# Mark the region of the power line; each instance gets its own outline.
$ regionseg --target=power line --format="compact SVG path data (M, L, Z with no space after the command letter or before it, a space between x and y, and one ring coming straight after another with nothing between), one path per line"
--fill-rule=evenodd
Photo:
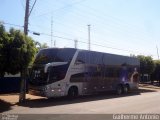
M24 4L22 0L19 0L23 9L25 10Z
M35 5L37 0L35 0L29 13L29 17Z
M134 24L127 23L128 22L114 16L107 14L105 12L101 12L103 14L103 18L105 18L107 16L107 17L110 17L111 19L114 20L115 22L117 22L117 23L122 23L130 28L131 27L133 29L133 27L136 29L136 31L138 26ZM96 12L96 13L98 13L98 15L100 15L97 9L94 8L91 8L91 7L85 5L80 4L81 6L91 10L92 12L94 11L94 13ZM97 14L94 15L94 16L97 15ZM88 11L85 11L88 12ZM92 14L94 14L92 13ZM102 16L101 16L102 17ZM105 17L104 17L105 16ZM98 17L99 18L99 17ZM132 26L132 27L131 26Z
M1 21L2 24L4 24L17 27L24 28L24 26L19 25L6 22Z
M127 26L128 28L128 29L125 27L123 27L123 31L122 29L121 31L122 27L121 26L117 26L117 24L115 24L115 21L114 24L105 23L107 22L105 21L109 19L105 19L104 15L105 17L105 13L103 16L104 19L99 19L103 17L102 16L98 14L99 15L91 13L90 13L85 16L84 13L87 13L89 11L83 11L82 13L80 12L78 13L74 11L71 13L75 12L74 16L75 14L78 18L79 17L83 15L83 17L81 18L85 18L88 17L89 20L89 17L87 16L90 16L94 17L94 22L95 21L96 21L95 19L100 20L102 21L97 21L96 23L96 24L100 24L98 25L103 24L103 27L106 26L107 26L107 30L106 28L105 31L108 30L109 27L114 30L121 32L123 32L127 31L128 34L128 30L130 30L134 28L132 27ZM143 31L139 32L136 30L138 29L134 30L134 32L139 33L137 34L143 33L141 32ZM134 35L133 31L132 33L130 33L130 35ZM119 29L113 29L116 28L115 27ZM122 25L121 24L118 24L118 25ZM100 28L103 29L104 29L104 28ZM82 20L84 19L80 19ZM103 23L102 22L103 20ZM124 23L123 25L124 26ZM114 28L113 27L114 25ZM142 34L141 35L142 37Z
M159 61L159 52L157 44L156 46L158 59Z
M45 15L55 12L59 10L61 10L74 5L79 4L82 2L87 1L85 0L80 0L80 1L70 4L64 6L55 10L49 12L43 13L39 15L35 16L36 17L44 16Z
M51 46L52 48L53 36L52 38L53 34L53 17L51 17ZM54 47L55 47L55 46L54 45Z
M140 36L141 38L137 37L137 35L134 34L133 32L131 33L131 32L126 32L129 33L129 34L126 34L129 35L130 34L130 36L132 36L132 39L134 37L136 41L137 38L141 40L143 39L144 40L145 39L146 40L146 35L145 38L144 37L142 37L142 33L141 36ZM123 28L123 29L126 29L125 31L124 30L119 30L119 29L113 29L113 27L110 24L107 24L107 27L109 27L109 28L120 32L117 33L122 32L122 33L125 33L125 31L131 30L130 29ZM98 15L97 17L94 14L93 17L95 17L96 19L102 17ZM120 28L122 29L122 27L116 25L114 25L115 27ZM98 21L97 23L99 24L99 23L102 23ZM108 28L107 29L105 29L105 31L108 30ZM87 11L82 13L86 13ZM103 22L103 26L105 26ZM137 32L139 34L140 32ZM134 32L136 32L137 30L135 31ZM110 25L110 26L108 26L108 25ZM74 14L77 15L77 14ZM83 17L86 18L86 17ZM79 15L78 16L79 17ZM95 21L95 19L94 20ZM89 15L90 15L90 14ZM46 19L46 18L45 18ZM103 20L103 19L102 19ZM104 20L105 21L105 20ZM106 23L105 23L106 24ZM97 33L96 34L97 34ZM148 39L148 38L147 39Z
M108 16L114 20L115 22L115 19L117 23L118 22L122 23L123 22L126 26L130 25L128 24L122 20L118 19L115 17L107 15L104 13L103 12L103 19L104 17L104 16ZM81 5L82 6L87 8L88 9L93 10L91 11L93 12L94 11L98 13L98 14L99 15L95 18L99 18L102 17L102 16L100 16L98 11L96 9L88 7L89 6ZM92 12L92 14L93 16L96 16L97 14L93 14ZM87 12L89 11L84 11L83 14ZM137 31L137 27L136 29L135 33ZM117 25L114 26L117 27ZM47 12L50 13L52 12ZM92 15L90 14L87 15ZM138 31L137 33L139 33ZM77 9L77 8L76 7L76 9ZM73 11L72 10L72 12L73 12ZM77 13L76 12L76 14L77 14ZM126 28L126 27L125 26L125 28ZM133 27L132 28L133 30ZM127 28L127 30L128 30L128 29Z
M61 23L55 22L57 23L61 25L63 24ZM102 28L105 30L108 30L106 29ZM122 30L119 31L122 32ZM65 25L64 23L63 26ZM98 21L97 23L99 23ZM46 19L46 18L45 17L45 19ZM95 20L94 19L94 21L95 21ZM67 26L68 26L68 25L67 24ZM76 30L77 32L77 29ZM79 32L79 29L78 30ZM81 32L81 31L80 30L80 32ZM97 32L96 33L97 35ZM102 35L101 34L101 36L102 36ZM109 42L109 41L108 40L108 42Z
M113 47L100 44L95 43L91 43L91 45L102 47L111 49L123 51L131 53L137 53L135 54L139 53L137 54L143 54L138 51L135 51L124 49ZM53 35L53 37L63 39L70 41L75 41L75 39L65 37ZM18 25L10 23L5 22L1 22L3 23L11 26L15 26L23 28L23 26ZM51 38L51 34L44 33L40 32L42 33L38 33L41 35L50 36ZM88 42L80 41L78 41L79 43L88 44ZM27 32L33 33L31 34L36 33L34 31L30 30ZM156 56L158 55L153 55L153 54L151 55Z
M104 16L107 16L111 18L112 20L113 18L114 23L116 23L116 24L107 24L106 26L109 27L106 29L105 30L105 31L108 30L108 28L113 30L119 31L116 33L120 33L120 32L124 34L126 30L127 32L128 33L124 36L128 35L126 36L130 35L128 36L133 40L135 40L132 42L138 41L138 42L142 40L145 40L145 42L147 38L147 40L151 40L147 37L149 36L142 36L142 34L137 36L138 35L132 32L129 32L127 31L134 28L130 26L131 25L118 18L114 17L110 15L108 15L104 12L102 13L103 15L103 17L99 14L97 15L98 14L93 14L93 13L97 12L98 13L99 13L98 10L94 9L95 8L91 8L87 6L86 6L79 4L84 7L89 8L92 14L92 16L96 18L96 19L99 18L97 19L103 18L107 18L105 17ZM49 13L55 12L59 10L64 10L62 9L67 8L67 6L65 7L59 8L54 11L50 12L46 12L48 13L44 15L47 15ZM143 32L142 31L140 32L137 31L137 27L136 30L133 31L139 34ZM88 12L88 10L84 12L83 13L83 14L87 12ZM115 29L115 27L118 28L122 28L120 29ZM105 25L107 23L103 24L103 28ZM123 25L123 26L125 25L126 27L123 27L120 26ZM105 21L107 20L105 19L101 19ZM102 22L97 22L98 24ZM117 23L118 24L118 26L116 25ZM77 15L77 14L78 13L74 14ZM46 19L46 18L47 17L43 18ZM114 28L112 27L113 25L114 27ZM126 28L127 27L129 28L129 29ZM101 36L103 36L102 33ZM91 15L91 14L87 14L90 15ZM94 10L95 12L93 12ZM85 16L84 18L86 18ZM114 34L113 36L115 36ZM140 42L139 44L141 44ZM79 18L79 15L78 16ZM94 20L95 22L95 19ZM123 24L122 23L123 21ZM97 32L96 33L97 35Z
M88 25L88 50L92 49L91 48L91 46L90 43L91 45L90 38L90 26L92 25Z
M102 47L116 50L123 51L131 53L137 53L135 54L139 53L137 54L143 54L138 51L135 51L124 49L113 47L99 44L93 43L90 44L92 45ZM74 39L60 36L53 35L53 37L63 39L70 41L76 41ZM40 33L41 35L52 36L50 34L44 33ZM88 44L88 42L80 41L78 41L79 43ZM31 33L34 31L30 31ZM155 56L154 54L153 56Z
M91 45L103 47L113 49L122 51L129 52L139 53L139 51L134 51L123 49L112 47L99 44L92 43ZM67 40L72 41L74 41L74 39L64 37L53 35L53 37ZM16 26L22 27L22 26L9 23L4 23L6 24ZM42 33L38 33L41 35L52 36L50 34ZM81 41L77 41L81 43L88 44L87 42ZM35 33L34 32L29 30L29 32ZM155 56L155 55L154 54L154 56Z

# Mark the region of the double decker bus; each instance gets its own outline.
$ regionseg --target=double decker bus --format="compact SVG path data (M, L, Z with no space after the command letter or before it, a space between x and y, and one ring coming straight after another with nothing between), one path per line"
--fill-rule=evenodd
M140 63L138 59L136 58L112 54L93 51L83 50L71 48L48 48L40 50L36 57L31 71L29 83L29 93L33 95L44 96L49 98L52 97L68 96L73 98L79 95L86 95L98 93L98 92L114 90L118 94L127 93L129 90L138 89L139 75L138 70L139 72L139 67Z

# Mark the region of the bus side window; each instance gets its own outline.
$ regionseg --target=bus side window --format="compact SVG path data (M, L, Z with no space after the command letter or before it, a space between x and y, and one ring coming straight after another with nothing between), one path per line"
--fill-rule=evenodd
M74 63L77 65L82 64L84 64L84 61L78 60Z
M85 57L83 53L81 52L80 52L77 57L76 61L75 62L76 65L82 64L86 63L83 61L85 61Z

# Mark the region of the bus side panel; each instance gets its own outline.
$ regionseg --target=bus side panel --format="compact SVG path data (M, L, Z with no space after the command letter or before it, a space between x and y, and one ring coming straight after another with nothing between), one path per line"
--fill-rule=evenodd
M71 84L76 83L80 83L82 84L80 90L82 94L93 94L100 91L106 91L115 90L118 84L124 84L128 83L132 88L136 82L137 80L138 82L138 73L137 69L138 67L138 63L135 59L123 56L115 55L104 53L95 52L91 51L81 51L83 52L79 52L75 61L75 68L73 69L77 69L80 65L84 66L83 70L73 74L70 79Z

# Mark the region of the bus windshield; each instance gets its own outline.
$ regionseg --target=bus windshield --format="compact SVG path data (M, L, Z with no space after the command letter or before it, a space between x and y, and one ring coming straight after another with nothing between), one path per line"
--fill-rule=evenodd
M48 49L44 49L40 50L36 57L35 62L33 63L38 64L45 64L53 62L67 62L71 61L73 57L76 50L74 49L69 48L63 49L54 48L50 48Z

